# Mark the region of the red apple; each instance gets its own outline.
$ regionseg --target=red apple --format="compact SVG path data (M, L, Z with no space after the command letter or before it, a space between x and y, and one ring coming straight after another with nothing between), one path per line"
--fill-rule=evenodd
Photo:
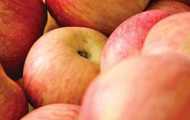
M190 83L190 61L189 57L183 56L181 54L173 53L164 53L166 54L152 55L145 55L136 57L132 57L122 62L109 71L99 76L90 86L85 96L79 117L79 120L190 120L190 100L190 93L189 89Z
M150 9L159 9L171 12L172 13L176 13L181 12L190 11L190 7L186 4L182 2L175 0L177 1L173 0L158 0L154 2L152 2L152 4L147 8Z
M143 47L144 41L149 31L152 27L154 25L159 21L164 18L168 16L169 14L168 12L159 10L151 10L136 15L128 19L119 26L118 27L111 35L108 40L103 50L102 56L101 59L101 72L106 71L118 63L122 60L128 57L139 53Z
M189 37L190 25L189 23L190 19L190 13L188 12L183 12L185 13L176 14L164 19L154 26L151 30L147 36L145 44L143 50L144 53L161 53L168 50L177 51L181 53L189 56L190 54L190 41Z
M35 111L33 111L21 119L22 120L43 120L41 119L46 120L77 120L78 118L79 111L80 107L76 105L62 104L50 104L52 105L47 105L34 110Z
M53 15L60 25L65 26L83 26L93 28L102 32L108 35L123 21L129 17L144 10L149 1L150 0L103 0L105 1L99 0L92 1L90 0L46 0L47 4L51 14Z
M0 107L1 105L0 112L0 120L18 120L27 113L28 109L26 98L25 98L23 90L19 87L20 86L8 77L7 76L4 71L1 65L0 67L0 100Z
M99 72L100 56L101 51L104 45L106 38L103 34L88 28L72 27L66 27L64 28L60 28L49 32L40 38L34 45L31 49L28 55L25 63L23 76L24 82L24 87L30 101L34 107L37 107L48 104L57 103L80 104L81 99L86 89L91 81L96 77Z
M0 61L5 69L8 75L15 79L17 79L22 76L22 74L23 64L26 56L31 46L43 32L43 29L46 21L46 15L45 8L41 0L0 0Z

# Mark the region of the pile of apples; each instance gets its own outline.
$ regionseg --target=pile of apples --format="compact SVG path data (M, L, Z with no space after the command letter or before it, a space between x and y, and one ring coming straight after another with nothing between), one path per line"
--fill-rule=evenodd
M190 1L186 0L0 0L0 105L0 120L190 120L190 33Z

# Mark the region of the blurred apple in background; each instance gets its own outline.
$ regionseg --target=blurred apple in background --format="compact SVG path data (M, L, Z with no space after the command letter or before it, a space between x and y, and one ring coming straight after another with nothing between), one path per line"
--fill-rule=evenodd
M154 2L153 2L149 5L148 9L159 9L167 11L172 13L176 13L181 12L190 11L190 7L186 4L182 2L178 1L170 0L158 0Z
M22 120L78 120L78 116L80 107L76 105L62 104L50 104L52 105L47 105L34 110L35 111L33 111L21 119Z
M103 0L105 1L99 0L92 1L90 0L47 0L48 9L53 16L61 26L83 26L93 28L102 32L108 35L122 22L130 16L143 11L149 2L149 0Z
M190 0L151 0L151 4L152 2L163 1L176 1L186 3Z
M145 38L149 31L152 27L154 25L159 21L164 18L168 16L169 14L168 12L160 10L152 10L141 13L140 13L128 19L119 26L116 29L111 35L108 40L103 50L102 56L101 59L101 71L103 72L108 70L112 67L117 64L124 59L125 59L130 56L132 56L138 54L141 50L143 46Z
M41 0L1 0L0 3L0 61L5 69L8 75L15 79L21 78L22 74L23 64L28 51L32 45L38 38L43 32L43 29L46 22L46 13L45 8Z
M23 91L16 82L12 81L5 73L1 65L0 67L0 100L0 107L1 105L0 114L0 120L18 120L28 112L28 108L26 99Z
M162 20L157 24L153 27L147 36L145 44L143 50L144 53L162 53L169 50L173 51L177 51L183 54L190 56L190 40L189 36L190 26L189 21L190 23L190 12L183 12L185 13L181 13L173 15L167 18Z
M59 28L59 26L54 19L50 14L48 11L47 15L48 13L47 21L44 31L44 33L48 32L54 29Z
M88 28L72 27L67 27L63 28L56 29L47 33L38 40L31 49L27 57L24 68L24 72L23 76L24 82L24 87L30 101L34 107L38 107L44 105L52 103L59 103L80 104L81 99L86 89L91 81L96 77L99 72L100 56L102 49L107 38L102 34L94 30Z
M170 1L175 1L182 2L186 4L190 4L190 1L189 0L168 0ZM152 0L152 2L161 1L162 0L158 0ZM163 0L162 1L169 1L167 0ZM170 5L171 5L171 4L170 3Z
M54 18L50 15L49 11L47 11L47 22L44 29L44 33L45 33L51 30L58 28L59 26L56 22ZM44 4L47 4L45 2L47 1L43 0Z
M83 104L81 108L81 112L79 116L79 120L190 120L190 101L190 93L189 89L190 83L190 61L189 57L184 56L180 54L170 52L157 55L145 55L141 56L133 57L122 62L109 71L99 76L90 86L84 98Z

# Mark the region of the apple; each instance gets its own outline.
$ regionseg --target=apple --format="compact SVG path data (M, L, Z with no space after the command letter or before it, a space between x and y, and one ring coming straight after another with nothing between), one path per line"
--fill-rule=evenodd
M0 31L0 61L3 66L4 67L6 72L11 78L16 79L20 78L22 75L23 66L26 55L32 45L43 32L43 30L46 20L46 11L45 6L44 6L42 1L38 0L0 0Z
M21 120L43 120L41 119L46 120L77 120L79 112L80 107L76 105L64 104L52 104L50 105L46 105L34 110L34 111L31 112L22 118Z
M51 16L49 12L46 14L48 14L47 21L46 25L44 29L44 33L48 32L54 29L59 28L59 26L56 22L54 18Z
M190 7L189 7L183 3L182 3L175 1L163 1L161 0L151 5L153 6L148 8L154 10L149 10L131 17L125 21L115 29L115 30L111 35L108 40L103 50L103 51L101 59L101 71L103 72L108 70L115 65L124 59L125 59L130 56L137 54L140 52L144 44L145 39L150 30L157 22L166 17L173 14L190 10ZM168 4L172 4L174 6L172 6Z
M48 10L47 12L47 22L44 29L44 33L49 32L49 31L54 29L59 28L59 26L55 20L50 14ZM46 3L46 1L44 0L42 0L45 5Z
M186 4L190 4L190 1L188 0L168 0L171 1L175 1L182 2ZM160 0L152 0L152 2L157 1L162 1Z
M0 114L0 120L18 120L28 112L28 108L27 103L23 90L21 89L17 83L12 80L5 74L4 70L0 64L0 97L0 107L1 105Z
M20 79L19 79L15 81L19 86L23 86L23 81L21 77Z
M153 3L149 5L148 9L159 9L171 12L171 13L175 13L182 12L190 11L190 7L186 4L182 2L178 1L170 0L158 0L154 2L151 2Z
M28 104L29 113L30 112L34 110L34 109L31 104Z
M154 55L149 55L135 56L123 61L109 71L102 74L91 84L86 93L84 99L79 117L79 120L190 120L190 101L190 93L189 89L190 83L190 61L189 57L184 56L180 54L174 52L165 53Z
M90 0L47 0L47 5L50 12L56 20L61 26L78 26L89 27L100 31L108 35L122 22L130 16L143 11L149 2L149 0L103 0L105 1L99 0L92 1Z
M190 0L183 0L186 4L190 5Z
M188 56L190 55L190 41L189 37L190 23L189 25L190 17L190 13L188 12L183 12L185 13L181 13L173 15L167 18L162 20L154 26L148 34L146 40L145 45L144 43L143 53L147 53L145 54L152 53L156 54L158 53L162 53L169 50L176 51Z
M128 19L119 26L116 29L111 35L108 40L103 50L101 58L101 72L104 72L108 70L112 67L117 64L124 59L128 58L127 57L139 54L143 46L145 38L149 31L152 27L154 25L159 21L164 18L168 16L169 14L168 12L160 10L150 10L142 13L140 13Z
M174 0L176 1L185 2L183 3L189 4L190 2L189 0Z
M24 87L29 100L34 107L38 107L43 105L55 103L80 104L81 103L81 99L86 89L91 81L99 74L100 68L100 55L103 47L107 38L102 34L94 30L88 28L78 27L64 27L66 28L61 28L53 30L47 33L38 40L31 49L27 57L24 67L23 79L24 81Z

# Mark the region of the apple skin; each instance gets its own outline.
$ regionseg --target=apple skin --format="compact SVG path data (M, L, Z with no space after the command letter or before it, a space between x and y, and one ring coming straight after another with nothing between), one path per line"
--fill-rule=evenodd
M144 10L147 5L149 2L149 0L103 0L105 1L99 0L94 1L88 0L47 0L47 5L49 10L52 15L61 26L76 26L89 27L100 31L108 35L122 22L130 16L131 16Z
M79 120L190 120L190 101L190 93L189 89L190 81L190 58L173 52L169 52L171 53L166 53L154 55L145 55L132 57L122 62L113 68L109 71L100 75L90 86L87 91L84 98L79 117Z
M173 1L182 2L189 5L190 3L190 1L188 0L152 0L150 4L153 2L162 1ZM175 3L174 2L174 4L175 4ZM170 5L171 5L171 4L170 3Z
M76 105L64 104L53 104L49 105L43 106L37 109L36 109L21 119L22 120L43 120L41 119L46 120L77 120L80 108L80 107Z
M116 29L111 35L108 40L103 50L101 58L101 72L104 72L108 70L112 67L117 64L124 59L128 58L127 57L139 54L143 46L144 42L145 39L149 31L152 27L154 25L159 21L164 18L168 16L169 14L168 12L160 10L151 10L141 13L138 14L130 18L125 21L119 26Z
M64 28L60 28L49 32L40 38L34 45L31 49L28 55L25 63L23 77L25 90L31 103L34 107L38 107L43 105L55 103L80 104L83 95L90 82L99 74L100 68L100 56L104 45L107 38L102 34L94 30L88 28L76 27L66 27Z
M181 13L170 16L167 18L163 20L162 20L153 27L147 36L145 44L144 43L143 53L154 53L152 54L162 53L169 50L170 51L176 51L188 56L190 55L190 41L188 35L189 37L190 23L189 25L190 17L190 13L188 12L183 12L185 13Z
M0 107L1 105L0 114L0 120L20 120L20 118L24 116L28 111L28 108L26 99L23 91L19 86L17 83L12 80L5 74L4 70L0 64L0 67L0 101Z
M190 11L190 7L186 4L182 2L175 0L177 1L173 0L158 0L153 2L149 5L148 10L153 9L159 9L171 12L171 13L175 13L182 12Z
M0 17L0 48L0 61L3 66L4 67L6 72L11 78L16 79L20 78L22 75L23 66L26 55L32 45L43 32L43 29L46 22L46 9L42 1L38 0L1 0L0 3L0 12L1 10Z
M175 1L165 1L159 0L161 1L157 1L158 5L153 2L152 6L148 8L153 10L148 10L144 12L131 17L125 21L115 29L115 30L111 35L108 40L103 50L102 56L101 59L101 72L107 71L108 70L115 65L124 59L125 59L130 56L135 55L140 53L144 45L145 40L151 28L158 22L164 18L169 17L167 16L172 15L180 12L189 11L190 7L183 3ZM166 31L163 32L163 36L166 32Z
M56 22L54 18L51 16L49 12L46 14L48 14L47 21L46 25L44 29L44 33L48 32L54 29L59 28L59 26Z
M54 29L59 28L59 26L55 20L50 14L48 10L47 13L47 22L44 29L44 33L48 32ZM42 0L45 5L46 3L46 1L44 0Z

